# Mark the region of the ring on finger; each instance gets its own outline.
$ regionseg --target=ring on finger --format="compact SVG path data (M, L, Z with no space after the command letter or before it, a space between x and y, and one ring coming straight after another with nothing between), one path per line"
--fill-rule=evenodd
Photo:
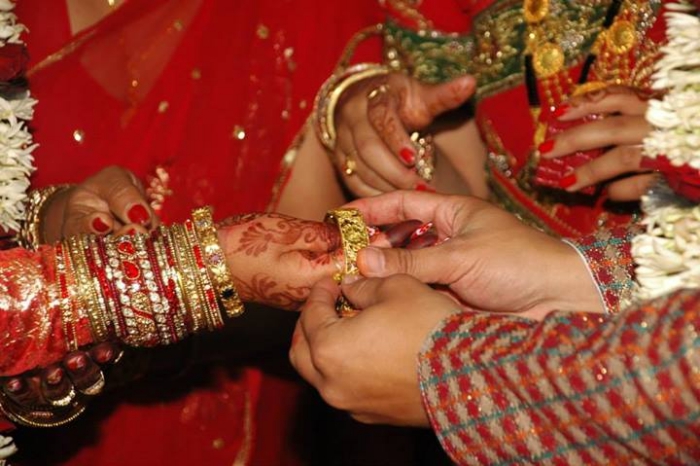
M103 374L100 370L98 373L99 375L98 379L90 386L79 390L80 392L85 395L91 396L95 396L101 393L105 386L105 379Z
M370 91L367 96L368 100L372 100L379 96L381 94L387 93L390 87L386 84L381 84Z
M355 172L357 165L357 163L352 155L357 153L357 151L354 151L348 154L344 162L343 167L343 171L346 176L352 176Z
M48 400L51 405L57 407L63 407L67 406L72 402L76 395L76 392L73 386L71 386L69 392L64 396L60 398L56 399L50 399Z
M432 136L428 134L424 135L418 132L413 132L410 137L416 151L416 157L415 168L416 172L424 181L428 182L432 181L435 169L435 145L434 147Z

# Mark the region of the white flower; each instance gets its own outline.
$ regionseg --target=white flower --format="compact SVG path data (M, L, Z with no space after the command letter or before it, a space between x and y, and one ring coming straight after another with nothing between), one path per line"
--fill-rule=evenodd
M0 460L4 460L8 458L17 452L17 448L13 441L12 437L0 435Z

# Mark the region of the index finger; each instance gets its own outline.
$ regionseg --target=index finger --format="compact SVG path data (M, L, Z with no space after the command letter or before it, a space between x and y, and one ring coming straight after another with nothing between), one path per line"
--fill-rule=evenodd
M439 205L444 202L447 196L427 192L405 191L396 191L370 198L365 198L354 201L346 206L359 209L367 223L371 225L381 225L416 219L426 223L434 220L435 214Z

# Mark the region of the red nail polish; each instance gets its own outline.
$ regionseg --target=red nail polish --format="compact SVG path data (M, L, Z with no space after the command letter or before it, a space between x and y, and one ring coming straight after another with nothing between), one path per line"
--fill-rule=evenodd
M572 172L572 173L569 174L560 179L559 184L561 188L565 189L571 186L577 182L577 178L576 174Z
M145 206L140 204L136 204L129 209L128 213L128 217L131 222L143 225L147 224L150 220L150 216L148 211Z
M416 185L415 190L421 192L431 192L433 193L437 191L432 187L424 183L420 183Z
M130 229L126 231L126 234L131 236L135 236L137 234L137 230L134 228L130 228Z
M433 225L431 221L428 223L424 224L417 229L413 232L409 240L413 240L419 237L424 235L426 233L431 229Z
M109 225L104 222L101 217L97 217L93 220L92 225L93 229L98 233L105 233L110 229Z
M415 153L412 149L405 147L400 150L399 155L402 160L408 165L413 165L415 158Z
M545 154L549 152L553 149L555 143L554 140L549 139L543 142L538 146L538 150L540 154Z
M563 104L559 106L554 110L553 115L556 119L561 117L568 112L570 108L571 108L569 104Z
M6 390L11 393L18 393L22 391L24 387L24 385L21 379L15 378L10 380L5 384L5 386Z
M64 375L64 371L59 367L57 367L50 370L47 375L46 378L47 383L51 385L56 385L60 383L63 379Z
M82 354L78 354L71 357L66 361L66 366L72 371L77 371L82 369L86 367L87 363L86 357Z

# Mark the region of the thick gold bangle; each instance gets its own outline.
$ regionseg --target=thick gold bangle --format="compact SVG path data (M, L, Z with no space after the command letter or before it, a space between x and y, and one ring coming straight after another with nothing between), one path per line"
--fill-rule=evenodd
M327 212L326 220L334 223L338 226L341 237L341 243L344 255L344 266L342 271L337 274L334 278L339 282L347 275L356 275L360 272L357 266L357 258L359 251L369 245L369 235L366 224L359 210L355 209L338 209ZM358 311L353 309L344 297L341 297L337 303L336 308L339 314L344 317L355 315Z
M226 263L225 256L219 244L216 229L213 220L211 207L204 207L193 210L192 214L193 224L203 250L204 260L221 305L229 317L237 317L244 313L244 307L233 282L232 276Z
M43 428L62 426L72 421L85 411L86 407L86 400L78 396L69 400L65 406L25 406L15 402L0 389L0 413L10 421L16 424L24 426Z
M335 115L336 107L343 93L354 84L367 79L388 74L390 71L386 66L372 63L363 63L349 67L341 73L335 73L324 83L316 97L315 104L315 125L317 133L321 141L326 148L333 151L336 143Z
M73 185L64 185L49 186L39 189L31 190L28 194L27 210L25 219L22 223L19 231L17 235L18 244L23 248L33 250L38 248L38 246L44 242L43 236L41 230L41 220L44 212L44 208L47 204L50 198L56 194L70 188Z

